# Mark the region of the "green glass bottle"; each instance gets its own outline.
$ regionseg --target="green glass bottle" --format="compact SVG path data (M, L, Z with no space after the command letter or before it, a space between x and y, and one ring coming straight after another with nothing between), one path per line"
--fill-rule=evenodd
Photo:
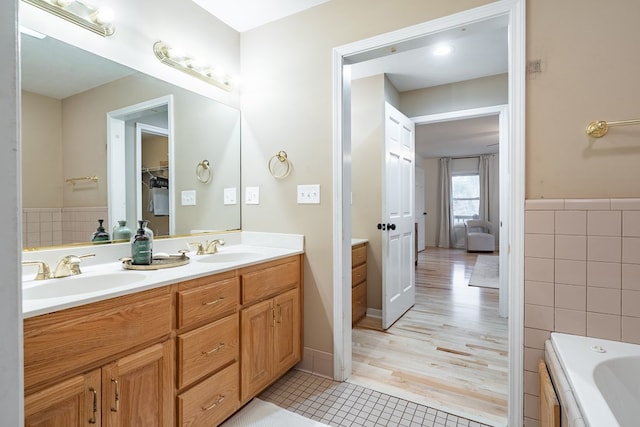
M139 221L139 228L131 241L131 252L132 264L137 265L151 265L151 256L152 256L150 244L151 244L149 236L145 233L144 226L144 221Z
M118 226L114 227L112 235L114 240L124 240L129 241L133 235L133 231L127 225L127 220L118 220Z
M92 235L91 241L95 244L106 243L110 241L110 236L103 226L103 219L99 219L98 222L99 222L99 226L95 232Z

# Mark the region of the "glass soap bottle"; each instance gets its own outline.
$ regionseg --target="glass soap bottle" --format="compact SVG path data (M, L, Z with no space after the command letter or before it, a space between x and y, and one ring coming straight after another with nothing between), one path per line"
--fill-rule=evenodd
M99 225L96 231L92 234L91 241L96 244L105 243L109 241L110 241L110 236L103 226L103 219L98 219Z
M144 230L144 221L140 220L139 223L139 227L135 235L131 240L131 256L132 260L131 263L135 265L147 265L151 264L151 240Z
M118 223L119 225L114 227L113 232L113 240L124 240L129 241L133 235L133 231L127 226L127 220L119 220Z

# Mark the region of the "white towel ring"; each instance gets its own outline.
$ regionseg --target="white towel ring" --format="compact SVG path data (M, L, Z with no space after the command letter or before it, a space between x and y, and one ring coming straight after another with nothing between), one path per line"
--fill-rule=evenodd
M196 167L196 175L198 180L203 183L207 184L211 182L212 176L212 171L208 160L202 160Z
M268 164L269 170L272 176L278 179L282 179L286 177L290 174L292 167L290 162L287 157L287 153L284 151L280 151L270 159Z

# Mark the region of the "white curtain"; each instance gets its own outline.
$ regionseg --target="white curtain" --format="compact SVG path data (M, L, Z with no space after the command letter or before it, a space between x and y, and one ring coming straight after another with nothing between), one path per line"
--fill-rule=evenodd
M479 214L480 218L489 222L493 225L494 232L497 242L499 237L499 225L500 221L499 214L499 175L498 156L494 154L488 155L480 155L479 168L478 167L480 186L480 205Z
M480 155L478 171L479 172L480 198L479 215L480 219L491 222L492 218L490 216L490 198L491 190L490 186L491 182L491 174L490 155Z
M438 243L437 247L449 248L453 239L451 235L452 231L451 222L452 224L451 205L451 179L450 158L440 158L440 222Z

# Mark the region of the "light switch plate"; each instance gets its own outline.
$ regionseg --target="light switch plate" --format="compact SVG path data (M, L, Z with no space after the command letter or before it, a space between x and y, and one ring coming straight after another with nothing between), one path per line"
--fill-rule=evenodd
M259 187L246 187L245 190L245 204L250 204L255 205L259 204Z
M320 184L316 184L312 185L297 185L297 204L320 204Z
M181 192L181 202L182 206L189 206L196 205L196 191L194 190L186 190Z
M236 192L236 188L234 187L232 188L224 188L224 205L235 205L237 202Z

